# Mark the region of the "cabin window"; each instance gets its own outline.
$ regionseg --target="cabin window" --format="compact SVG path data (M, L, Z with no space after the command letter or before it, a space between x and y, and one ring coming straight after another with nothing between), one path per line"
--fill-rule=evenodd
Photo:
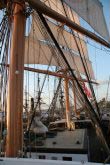
M52 160L57 160L57 157L54 157L53 155Z
M44 155L39 155L39 159L46 159L46 156Z
M66 161L72 161L72 157L63 157L63 160Z

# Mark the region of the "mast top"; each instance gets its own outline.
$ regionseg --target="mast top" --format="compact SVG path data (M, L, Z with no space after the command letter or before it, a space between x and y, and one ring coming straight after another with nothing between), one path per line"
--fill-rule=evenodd
M0 0L0 10L6 8L7 0Z

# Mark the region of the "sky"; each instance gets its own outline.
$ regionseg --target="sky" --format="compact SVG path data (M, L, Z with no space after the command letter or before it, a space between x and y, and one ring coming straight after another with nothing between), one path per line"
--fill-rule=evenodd
M91 41L93 40L88 39L89 44L88 45L89 56L91 61L92 61L92 63L95 75L96 80L100 83L100 85L95 87L96 96L98 100L102 99L104 96L106 99L108 84L108 82L110 74L110 49L106 49L108 48L101 46L100 44L96 44L98 43ZM110 0L100 0L101 4L102 3L105 17L107 24L109 32L110 30ZM110 89L109 87L108 100L110 100Z

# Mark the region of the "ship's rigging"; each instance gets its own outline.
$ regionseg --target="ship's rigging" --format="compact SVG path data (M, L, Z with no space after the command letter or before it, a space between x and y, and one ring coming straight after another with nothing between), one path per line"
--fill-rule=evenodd
M38 89L39 89L36 103L33 105L31 117L28 129L27 131L29 131L33 120L36 114L36 111L39 105L39 110L41 109L40 104L41 96L43 91L44 85L47 80L48 75L57 76L57 87L51 100L51 104L49 105L48 114L53 117L54 115L54 110L56 105L56 101L58 101L58 95L61 88L62 82L62 78L65 83L65 101L66 113L68 129L70 129L70 125L69 98L70 100L68 87L78 93L71 97L74 101L76 96L78 103L74 102L74 107L76 112L77 104L84 106L92 121L93 125L97 132L104 148L109 156L110 151L104 135L103 128L102 130L101 125L100 114L92 84L94 76L91 63L89 60L87 49L84 40L83 34L88 36L100 43L110 48L110 44L106 41L100 37L93 34L81 27L79 21L77 14L73 12L71 8L62 1L58 1L60 8L63 12L63 16L58 12L53 10L53 6L48 7L47 4L51 4L51 1L44 2L32 0L26 0L29 4L27 8L25 5L25 1L7 1L7 8L0 24L0 58L1 62L0 71L1 75L0 92L1 96L0 98L1 106L1 110L5 112L5 116L8 116L7 121L5 118L5 126L7 130L7 137L6 152L7 156L16 156L18 151L19 150L23 150L22 132L23 94L23 70L26 69L26 85L28 89L28 93L30 93L29 85L30 81L29 82L30 76L28 71L34 71L34 89L36 85L36 72L46 74L44 75L41 87L38 82ZM31 32L28 26L28 34L24 39L25 23L25 18L31 16L32 20ZM87 82L89 87L91 91L91 98L88 97L84 89L85 82ZM15 123L14 132L13 134L11 126ZM43 65L47 65L48 66L41 70ZM41 74L38 77L38 81L42 77ZM14 138L17 138L18 138L18 143L16 139L13 143ZM10 50L13 55L10 56ZM17 143L14 147L12 144ZM9 100L7 104L7 96ZM13 26L12 21L15 21ZM24 46L25 48L25 55L24 52ZM13 96L16 94L15 99ZM39 68L39 64L42 65ZM16 122L16 116L18 117ZM12 149L9 149L11 145ZM64 107L63 103L61 106ZM11 30L14 28L14 31ZM33 8L35 9L33 12ZM32 65L30 68L30 64ZM26 105L27 108L27 102Z

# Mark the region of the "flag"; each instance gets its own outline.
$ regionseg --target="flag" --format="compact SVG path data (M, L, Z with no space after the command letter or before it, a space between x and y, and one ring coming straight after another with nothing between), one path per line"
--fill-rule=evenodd
M84 82L82 85L82 87L83 89L88 98L92 98L92 96L91 92L88 88Z

